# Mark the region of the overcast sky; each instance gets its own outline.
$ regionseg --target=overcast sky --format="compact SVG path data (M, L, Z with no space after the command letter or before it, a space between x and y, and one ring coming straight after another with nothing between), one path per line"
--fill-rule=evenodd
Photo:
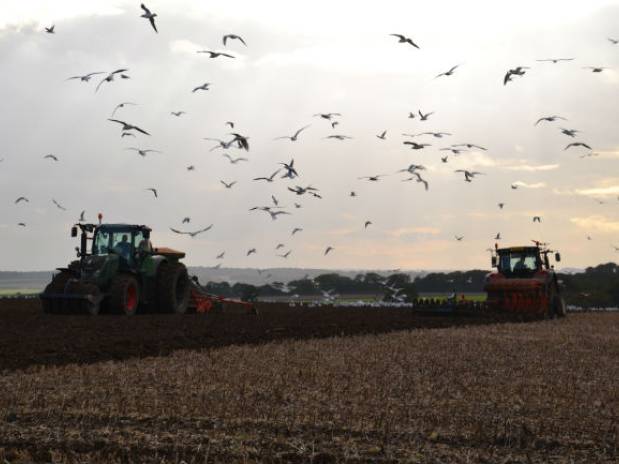
M528 244L532 238L549 242L563 253L562 266L581 267L617 259L612 245L619 245L619 47L607 39L619 39L619 1L432 1L334 2L152 0L145 3L157 16L158 35L141 15L138 1L90 0L3 0L0 6L0 229L0 270L47 270L67 263L76 244L68 231L83 209L91 222L100 211L105 221L147 224L153 228L152 243L186 250L188 265L215 265L215 256L225 250L224 267L276 267L447 269L488 268L493 237L500 231L503 245ZM229 138L225 121L234 121L236 130L249 137L251 151L215 150L203 137ZM107 120L117 104L127 101L140 104L119 109L115 116L147 130L153 135L120 138L120 126ZM105 82L95 94L100 75L85 83L67 77L127 67L130 78ZM270 174L293 158L300 177L267 183L250 179ZM430 191L394 172L412 163L423 164ZM486 147L488 151L472 150L441 162L442 148L466 142ZM271 194L291 213L273 221L267 213L247 210L252 206L272 205ZM318 187L323 199L296 195L286 189L296 185ZM532 67L504 87L504 72L519 65ZM194 238L174 234L168 229L194 230L213 224L213 229ZM402 134L428 131L449 132L453 136L405 138ZM338 127L312 115L319 112L340 112ZM297 141L272 140L310 124ZM564 147L575 140L589 144L597 156L582 158L590 150ZM237 58L208 58L200 49L227 51ZM225 49L221 37L229 32L243 36L248 46L232 40ZM389 33L401 33L413 39L421 49L399 43ZM468 184L456 169L483 171ZM409 150L404 140L432 143L424 150ZM557 114L569 120L534 124L538 118ZM435 113L425 122L407 115L418 110ZM161 150L143 158L126 147ZM560 126L581 131L573 140L560 132ZM357 178L376 174L389 174L376 183ZM249 158L232 166L222 154ZM209 91L192 93L193 88L206 82L213 83ZM354 137L343 142L324 138L335 133ZM576 58L562 63L536 62L544 58ZM461 65L452 76L434 77L455 65ZM219 180L239 182L227 190ZM42 28L54 24L55 34L46 34ZM594 74L586 66L608 67ZM177 119L169 112L181 110L187 113ZM155 200L148 187L158 188L159 198ZM58 157L58 162L42 158L49 153ZM13 203L22 194L31 202ZM386 141L374 136L387 129ZM323 257L327 245L336 250ZM292 249L287 259L276 256ZM290 237L295 226L304 230ZM53 198L67 209L56 208Z

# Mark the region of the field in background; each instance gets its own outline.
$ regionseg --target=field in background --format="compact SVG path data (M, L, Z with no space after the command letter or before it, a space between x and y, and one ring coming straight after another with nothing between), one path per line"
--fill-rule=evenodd
M21 288L17 289L0 289L0 298L2 297L25 296L29 296L36 295L42 291L41 289L27 288Z

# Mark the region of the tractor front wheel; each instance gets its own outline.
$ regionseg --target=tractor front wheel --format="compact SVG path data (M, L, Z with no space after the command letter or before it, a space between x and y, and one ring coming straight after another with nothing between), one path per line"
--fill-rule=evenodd
M124 314L128 316L132 316L136 314L139 305L140 297L140 289L137 281L133 276L129 275L121 274L114 279L111 286L110 302L111 310L116 313Z
M187 311L190 297L190 282L187 270L184 264L178 262L164 263L159 270L157 285L158 305L160 312L183 314Z

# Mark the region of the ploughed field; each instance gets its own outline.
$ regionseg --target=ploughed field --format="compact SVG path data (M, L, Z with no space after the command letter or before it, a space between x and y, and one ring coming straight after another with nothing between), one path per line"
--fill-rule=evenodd
M36 365L60 365L70 363L88 363L107 360L120 360L134 357L161 356L179 349L202 349L237 344L256 344L285 339L316 338L332 336L379 333L406 329L450 327L455 325L484 324L510 320L507 316L477 312L462 312L457 315L419 315L406 308L313 307L290 307L284 303L257 303L258 316L249 314L239 307L230 307L220 313L176 315L168 314L144 314L129 318L116 315L103 315L95 317L84 315L47 315L42 313L39 300L35 299L0 299L0 371L18 369Z
M113 317L39 316L35 302L21 302L0 310L0 354L4 370L0 372L0 462L179 463L249 462L350 463L396 462L433 463L619 463L619 313L570 314L566 319L525 323L482 324L493 320L490 316L425 317L394 309L292 308L282 305L261 305L258 318L241 314L174 316L148 315L131 319Z

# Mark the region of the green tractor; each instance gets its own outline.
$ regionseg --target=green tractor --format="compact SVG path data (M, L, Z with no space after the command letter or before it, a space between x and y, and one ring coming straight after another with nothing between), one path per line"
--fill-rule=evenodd
M52 314L63 313L83 313L96 315L103 311L130 316L143 309L153 312L186 313L190 302L191 285L186 266L180 262L185 253L166 248L153 248L150 242L151 229L143 225L113 224L88 224L78 223L71 228L71 236L76 237L81 229L81 246L76 248L78 260L72 261L67 268L60 268L40 296L44 312ZM88 241L92 242L89 253Z

